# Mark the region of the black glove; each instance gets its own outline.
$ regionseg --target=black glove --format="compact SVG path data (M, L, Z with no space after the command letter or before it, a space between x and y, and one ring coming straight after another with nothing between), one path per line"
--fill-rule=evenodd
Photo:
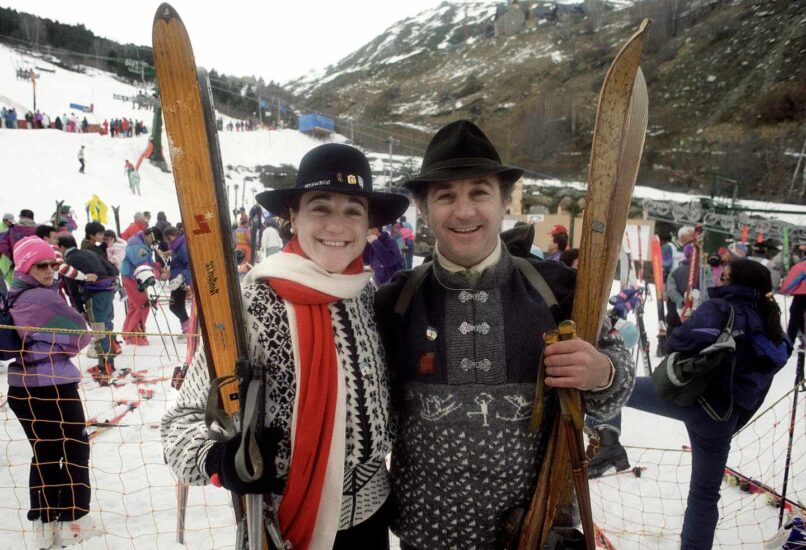
M206 473L212 478L215 473L221 486L238 494L266 494L271 493L282 494L285 487L285 482L277 477L275 458L277 451L277 446L282 434L280 428L263 428L258 435L258 442L263 460L263 471L261 476L258 480L251 482L245 482L240 479L235 468L235 456L241 441L241 432L227 442L216 442L208 453L205 464ZM247 466L251 469L247 452L246 454Z

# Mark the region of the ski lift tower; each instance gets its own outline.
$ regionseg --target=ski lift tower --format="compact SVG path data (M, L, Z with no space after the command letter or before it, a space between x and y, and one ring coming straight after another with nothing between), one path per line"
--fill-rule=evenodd
M716 173L712 173L712 182L710 196L714 209L724 209L731 210L735 208L740 187L740 183L738 180L721 175Z

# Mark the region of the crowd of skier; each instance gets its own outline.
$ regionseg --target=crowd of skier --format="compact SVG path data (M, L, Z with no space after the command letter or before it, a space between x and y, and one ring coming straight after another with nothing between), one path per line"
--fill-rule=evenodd
M692 442L692 472L681 536L683 549L711 548L718 517L717 502L732 435L754 415L803 331L806 268L804 246L795 247L797 265L784 280L780 261L761 248L737 241L706 255L700 230L688 226L663 239L662 277L667 290L666 339L655 375L638 376L622 319L641 307L645 291L628 286L615 298L596 346L578 338L546 344L540 336L571 316L579 254L566 227L522 223L500 232L521 169L503 164L492 142L470 121L456 121L439 130L429 144L420 172L405 184L435 240L423 264L414 266L415 232L405 213L411 202L406 195L374 191L368 159L358 149L336 143L316 147L302 158L295 187L259 193L251 210L237 209L231 234L242 288L250 362L265 366L265 422L258 441L265 468L258 479L243 481L240 432L226 442L209 436L205 415L211 382L204 353L197 352L161 425L165 460L182 483L193 485L216 483L239 494L269 494L277 508L277 528L294 548L389 548L390 527L405 549L508 547L506 529L529 505L559 408L556 389L580 389L595 445L591 446L589 477L629 468L629 455L621 444L621 409L626 406L683 421ZM139 212L119 235L98 220L87 223L80 234L69 207L60 206L45 224L38 224L31 209L2 216L0 261L12 319L24 344L8 366L9 402L33 448L28 518L34 522L38 549L72 543L105 532L96 514L90 513L89 444L78 386L81 374L71 359L87 349L97 363L88 370L98 384L111 384L123 346L149 345L148 319L163 291L185 337L193 331L187 307L193 280L182 223L170 223L164 213ZM571 504L558 510L555 520L557 544L573 544L577 515ZM700 394L680 393L663 375L696 377ZM783 330L775 292L793 294L790 325ZM114 333L116 295L126 300L121 342ZM544 396L537 425L530 430L536 383ZM538 248L536 234L548 234L548 249ZM690 263L696 261L699 275L692 280ZM699 375L716 363L724 368ZM540 356L545 377L537 376Z
M15 108L3 106L0 110L0 128L13 129L54 129L71 133L85 133L93 131L112 137L135 137L149 132L143 121L122 117L109 120L104 119L102 123L93 126L85 116L80 117L74 113L53 117L39 110L27 111L21 121Z

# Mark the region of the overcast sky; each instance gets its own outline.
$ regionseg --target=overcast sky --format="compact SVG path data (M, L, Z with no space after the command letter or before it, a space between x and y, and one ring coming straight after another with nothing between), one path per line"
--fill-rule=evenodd
M440 4L442 0L223 0L215 2L200 0L171 0L171 4L183 19L192 40L197 63L205 68L239 76L255 75L283 83L317 69L336 62L369 41L399 20ZM82 24L97 35L120 42L150 45L153 18L160 1L153 0L0 0L1 6L71 24Z

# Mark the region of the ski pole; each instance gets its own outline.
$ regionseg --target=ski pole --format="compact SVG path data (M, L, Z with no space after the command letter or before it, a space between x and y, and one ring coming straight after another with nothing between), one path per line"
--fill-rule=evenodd
M171 342L175 352L176 357L178 362L181 362L180 354L177 347L176 342L172 334L169 332ZM166 329L168 329L170 323L168 317L163 308L161 304L157 307L161 311L166 324ZM156 312L155 315L156 318Z
M782 529L787 492L789 472L791 463L794 432L797 410L797 405L799 389L804 379L804 358L806 351L802 342L798 350L798 355L795 384L793 395L793 402L791 412L785 466L783 484L781 494L781 505L779 511L778 529Z
M157 311L156 313L157 307L154 303L147 289L146 290L146 295L148 304L151 308L154 314L154 321L157 326L157 330L160 336L166 355L170 357L170 354L162 329L158 320ZM176 353L177 361L179 361L178 354L178 350ZM156 298L153 299L156 301Z

